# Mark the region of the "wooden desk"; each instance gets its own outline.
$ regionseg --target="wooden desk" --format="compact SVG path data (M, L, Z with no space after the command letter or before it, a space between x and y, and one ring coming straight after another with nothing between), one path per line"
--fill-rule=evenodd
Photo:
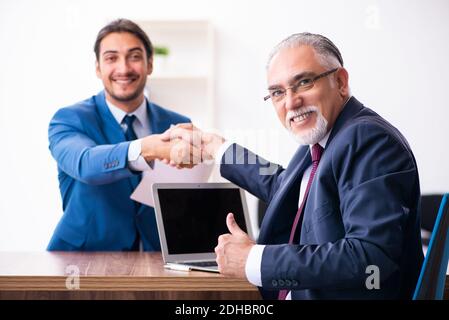
M214 273L195 271L188 272L168 270L164 269L160 253L118 252L96 253L79 252L75 253L63 252L48 252L28 253L0 252L0 299L174 299L261 299L256 287L244 280L230 278ZM69 274L73 274L79 269L79 289L67 289L66 280L71 288L76 286L73 276L67 280Z
M0 252L0 299L174 299L261 299L258 290L247 281L224 277L219 274L195 271L190 272L174 271L164 269L160 253L115 252L101 253L90 253L48 252L28 253ZM66 286L67 275L73 271L75 265L79 270L79 289L68 290ZM449 275L446 276L445 299L449 299Z

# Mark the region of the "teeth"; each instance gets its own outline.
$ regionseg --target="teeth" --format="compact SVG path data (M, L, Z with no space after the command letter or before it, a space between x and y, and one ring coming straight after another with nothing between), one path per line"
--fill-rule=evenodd
M125 79L127 80L121 79L116 79L115 81L118 83L123 84L127 84L132 82L134 80L130 79Z
M305 120L311 113L312 112L307 112L298 116L293 117L291 120L291 121L295 122L299 122Z

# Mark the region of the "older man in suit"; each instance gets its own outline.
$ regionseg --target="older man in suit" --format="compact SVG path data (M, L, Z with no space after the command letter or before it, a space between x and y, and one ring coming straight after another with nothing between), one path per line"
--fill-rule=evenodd
M263 296L269 299L394 299L411 298L423 258L419 228L419 203L420 191L417 164L408 143L398 130L369 108L363 106L350 92L347 73L339 49L327 38L318 34L302 33L292 35L274 48L267 66L268 94L264 100L271 100L280 121L301 145L285 169L270 163L247 150L214 134L203 133L203 148L206 155L216 155L221 163L221 175L255 195L269 204L261 226L257 245L238 227L231 212L226 221L230 233L219 237L216 252L220 273L245 278L259 287ZM173 132L178 135L187 129L192 129L192 125L179 125Z

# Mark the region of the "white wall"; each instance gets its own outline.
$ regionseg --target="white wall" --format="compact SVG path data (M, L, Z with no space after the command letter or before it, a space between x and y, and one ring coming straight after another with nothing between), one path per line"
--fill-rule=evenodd
M409 140L418 162L423 192L449 192L449 151L447 147L449 106L447 101L449 65L449 2L445 0L362 1L358 0L336 1L244 1L221 0L217 1L150 0L138 1L50 1L0 0L0 135L2 139L0 162L0 250L44 250L62 211L58 188L55 163L48 152L47 127L50 118L57 109L93 95L102 88L95 76L92 47L97 32L106 22L118 17L137 19L207 19L213 22L216 32L216 126L232 137L231 129L240 131L239 140L270 159L286 164L297 147L281 127L270 104L264 104L261 98L265 92L265 63L269 50L280 40L294 32L309 31L327 35L341 50L349 73L353 94L398 127Z

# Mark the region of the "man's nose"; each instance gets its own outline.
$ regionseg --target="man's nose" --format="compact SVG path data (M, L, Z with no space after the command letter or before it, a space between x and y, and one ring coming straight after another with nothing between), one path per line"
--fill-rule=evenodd
M286 90L286 94L284 98L285 100L285 106L287 110L292 110L300 108L303 104L303 100L301 96L301 94L299 94L293 90L290 89Z
M116 71L122 73L127 73L129 70L130 69L129 64L126 58L120 58L117 63L116 66Z

